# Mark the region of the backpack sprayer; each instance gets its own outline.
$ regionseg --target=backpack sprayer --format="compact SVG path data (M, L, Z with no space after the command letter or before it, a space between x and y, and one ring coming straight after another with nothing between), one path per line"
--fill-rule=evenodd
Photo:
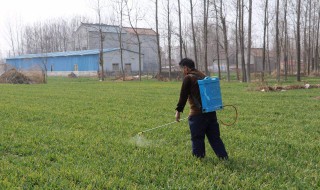
M199 90L200 90L201 102L202 113L206 113L221 110L225 107L233 107L235 111L235 118L233 122L228 124L220 120L220 121L223 125L230 126L236 123L238 116L237 108L235 106L231 105L223 105L222 100L221 94L220 83L219 78L212 77L206 77L202 80L198 80ZM141 135L146 132L154 130L160 128L166 127L177 122L178 121L174 121L169 123L139 132L138 135ZM184 119L180 119L180 121L187 119L188 118L182 118Z
M226 107L233 107L235 111L235 118L233 122L228 124L223 122L224 121L220 120L221 123L226 126L231 126L236 123L238 116L237 108L233 105L223 105L222 100L219 78L212 77L206 77L202 80L198 80L198 82L200 93L201 98L202 112L205 113L221 110Z

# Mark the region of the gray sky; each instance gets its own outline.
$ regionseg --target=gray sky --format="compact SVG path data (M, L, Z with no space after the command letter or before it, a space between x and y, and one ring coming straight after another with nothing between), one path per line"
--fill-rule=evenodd
M10 23L13 25L17 24L26 25L31 24L35 22L44 21L50 19L65 17L71 17L77 15L82 15L92 17L94 17L94 13L93 9L89 7L89 0L1 0L0 5L0 51L3 57L5 53L9 49L8 40L8 27Z
M97 0L1 0L0 3L0 58L6 57L6 54L10 48L9 41L9 25L14 28L16 27L30 25L33 23L46 21L46 20L62 18L70 18L76 16L83 16L90 19L95 20L97 14L93 8ZM148 12L152 10L150 6L154 4L152 0L139 0L134 4L141 6L144 11L142 12ZM145 23L139 27L146 27L151 28L150 23ZM111 0L102 0L102 2L110 6ZM143 8L143 7L149 6L149 8ZM104 12L110 12L109 10ZM131 0L129 0L130 4Z

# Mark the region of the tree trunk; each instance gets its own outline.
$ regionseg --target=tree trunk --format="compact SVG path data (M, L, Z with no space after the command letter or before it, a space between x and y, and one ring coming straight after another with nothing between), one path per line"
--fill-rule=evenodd
M311 13L312 7L312 0L309 0L309 20L308 35L308 55L307 70L308 75L310 75L310 67L312 55L311 42L311 21L312 11Z
M193 42L194 52L195 62L197 69L199 65L198 66L197 51L196 38L194 26L193 13L193 4L192 0L190 0L191 17L192 33Z
M208 66L208 14L209 2L208 0L204 0L204 61L205 71L206 75L209 75Z
M11 52L13 53L9 53L9 56L14 56L16 55L15 44L14 36L12 27L11 23L7 24L9 25L9 32L10 38Z
M315 71L315 56L314 58L315 54L315 42L314 42L316 38L316 28L315 23L316 25L315 19L316 15L315 14L316 11L313 11L313 15L312 22L313 20L312 29L312 42L310 54L311 54L311 71ZM313 6L314 8L316 4L314 2Z
M167 16L168 32L168 51L169 67L169 79L171 82L171 65L172 67L171 58L171 28L170 13L170 0L167 0L167 11L168 9Z
M248 39L247 56L247 82L251 82L250 75L251 71L250 67L251 59L250 61L251 57L251 28L252 12L252 0L249 0L249 10L248 27Z
M100 51L99 56L100 60L99 58L100 61L99 61L101 69L100 73L101 75L101 81L104 81L104 66L103 51L103 46L104 36L101 28L101 24L99 24L100 30L99 28L100 38Z
M280 82L280 49L279 28L279 4L280 4L279 0L277 0L276 9L276 59L277 75L277 81Z
M139 61L139 81L141 81L142 70L141 66L142 68L142 63L141 54L142 56L141 47L141 43L139 34L137 30L137 24L138 20L137 16L138 18L137 12L135 16L136 16L135 20L136 22L135 27L133 26L130 12L128 5L128 1L125 1L127 9L127 14L129 23L131 27L134 32L137 39L138 45Z
M224 37L224 42L225 56L227 68L227 80L229 83L230 79L230 75L229 62L228 45L228 39L227 32L226 19L223 14L222 7L223 4L222 3L223 0L220 0L220 15L222 26Z
M220 44L219 39L219 29L218 12L216 4L216 1L214 1L214 5L216 16L215 14L216 18L216 41L217 61L218 71L218 75L219 79L221 79L221 75L220 62L220 50L219 46L220 48L219 44L220 46L219 42Z
M316 37L316 47L315 52L316 50L315 55L315 72L318 73L319 71L319 36L320 20L320 11L319 9L318 16L317 26Z
M159 66L158 69L159 75L157 76L160 76L162 68L161 63L161 51L160 42L159 31L158 16L158 0L155 1L156 11L156 27L157 43L158 59Z
M100 79L102 81L104 81L105 77L104 76L105 71L104 70L104 64L103 51L103 47L104 37L102 29L101 12L101 7L100 0L97 0L97 9L96 9L98 16L99 26L100 42L100 48L99 59L100 67L101 69L99 73L101 74Z
M307 40L307 26L308 10L308 2L306 5L306 9L304 10L305 12L304 11L305 16L304 18L303 35L303 63L304 64L303 71L304 75L306 75L307 71L306 63L307 57L307 51L308 47Z
M268 0L265 1L264 18L264 24L263 41L263 50L262 67L261 79L262 83L264 81L264 77L266 69L266 39L267 27L268 21L267 21L268 5Z
M300 33L300 23L301 7L301 0L298 0L297 9L297 42L296 40L297 46L297 81L301 81L301 75L300 77L301 67L301 57L300 59L301 54Z
M182 35L182 31L181 16L181 11L180 0L178 0L178 6L179 22L179 43L180 57L180 61L183 57L182 50L183 46Z
M285 63L284 67L285 77L285 81L287 80L288 70L288 35L287 18L287 1L289 0L285 0L284 11L284 26L285 34L284 41L285 39L284 50L284 65Z
M240 21L239 30L240 40L241 58L242 76L242 82L247 82L246 77L245 59L244 46L244 1L242 0L241 1L239 8L239 23Z
M239 13L238 8L239 10L239 0L237 0L236 15L236 21L235 32L236 48L236 54L235 58L236 64L236 76L238 81L240 80L239 71L238 57L239 53L239 44L238 33L238 29Z

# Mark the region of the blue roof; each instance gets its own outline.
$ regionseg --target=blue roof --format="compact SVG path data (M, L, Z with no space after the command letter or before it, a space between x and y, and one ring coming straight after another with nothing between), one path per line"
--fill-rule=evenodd
M88 50L76 51L58 52L47 53L35 54L29 54L13 57L5 58L8 59L24 59L33 58L50 57L61 57L66 56L89 55L99 54L100 50L99 49L95 49L93 50ZM120 48L109 48L103 50L104 54L106 52L110 52L120 50Z

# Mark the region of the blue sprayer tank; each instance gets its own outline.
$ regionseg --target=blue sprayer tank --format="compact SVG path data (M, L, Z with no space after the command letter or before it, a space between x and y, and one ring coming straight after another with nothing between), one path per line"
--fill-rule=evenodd
M201 99L202 107L202 112L205 113L212 112L218 110L223 109L223 105L222 101L220 85L219 78L212 77L214 78L208 77L206 77L202 80L198 80L198 84L199 86Z

